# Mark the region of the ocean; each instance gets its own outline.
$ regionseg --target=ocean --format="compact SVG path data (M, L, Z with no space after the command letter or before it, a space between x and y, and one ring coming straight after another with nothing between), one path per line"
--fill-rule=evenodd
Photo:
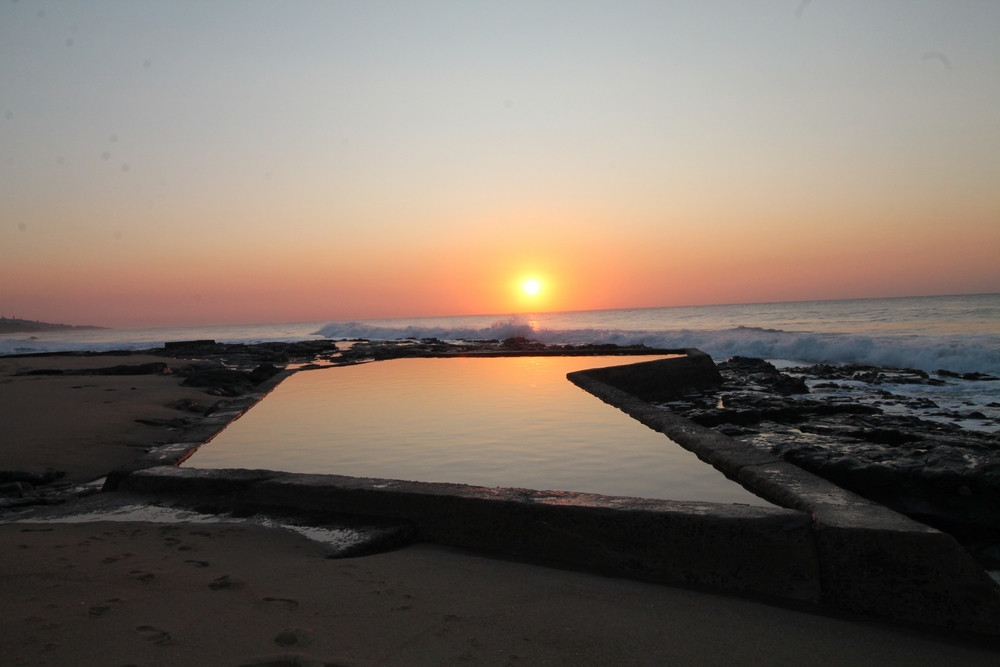
M976 372L1000 375L1000 294L971 295L607 310L525 314L503 314L332 322L316 322L140 329L116 329L44 332L32 335L10 334L0 336L0 355L36 352L135 349L159 346L165 341L209 338L222 342L298 341L324 337L332 339L388 339L436 337L443 340L494 339L522 336L548 343L597 343L638 344L661 348L697 347L719 361L738 354L797 363L854 363L919 369L929 372L944 369L961 373Z
M443 340L502 339L519 335L547 343L592 343L641 344L659 348L696 347L720 361L738 355L768 359L780 367L826 363L857 363L884 367L913 368L932 373L940 369L961 373L983 373L1000 377L1000 294L971 295L587 311L511 315L489 315L172 328L83 330L0 336L0 355L39 352L154 348L173 340L212 339L222 342L300 341L323 337L331 339L391 339L436 337ZM965 428L994 432L1000 429L1000 381L977 381L949 378L944 386L906 385L891 387L903 406L908 399L927 399L941 408L940 414L883 405L884 409L936 420L957 421ZM861 381L844 398L863 402L882 401ZM955 415L979 411L986 419L957 419Z

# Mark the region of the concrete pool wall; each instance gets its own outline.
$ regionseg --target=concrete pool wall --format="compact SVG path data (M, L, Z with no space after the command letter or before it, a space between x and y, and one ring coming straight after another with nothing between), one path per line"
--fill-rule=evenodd
M123 472L116 483L121 489L154 494L183 494L236 504L393 518L410 522L418 539L495 554L651 581L699 586L765 598L811 604L866 616L989 635L1000 635L1000 590L960 545L949 536L853 494L766 453L752 451L730 438L651 405L646 402L715 386L718 374L710 358L697 350L677 350L686 356L569 374L570 381L663 434L782 508L649 500L567 492L551 492L252 470L201 470L170 467L174 453L151 454L149 469Z
M816 574L822 604L872 616L1000 634L1000 589L952 537L848 491L766 452L756 451L716 431L653 406L639 396L655 400L669 399L688 391L710 387L719 375L709 356L691 349L687 357L570 373L567 379L668 437L774 503L803 512L809 517L818 566Z

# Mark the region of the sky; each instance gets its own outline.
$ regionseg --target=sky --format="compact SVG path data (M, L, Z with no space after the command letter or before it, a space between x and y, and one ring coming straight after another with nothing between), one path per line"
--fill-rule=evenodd
M1000 2L947 1L593 2L332 2L49 2L0 0L0 316L107 326L204 325L1000 292ZM521 288L531 278L539 283L533 296Z

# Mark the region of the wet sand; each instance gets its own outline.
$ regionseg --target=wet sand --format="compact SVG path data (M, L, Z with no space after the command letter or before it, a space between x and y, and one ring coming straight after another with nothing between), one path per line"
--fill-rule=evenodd
M43 369L76 370L167 361L172 369L182 367L192 362L144 355L103 356L69 356L0 358L0 470L21 470L36 473L52 468L67 472L64 482L86 482L103 476L113 469L139 458L150 448L168 439L168 429L136 423L135 419L168 419L189 416L168 406L182 399L191 399L208 406L218 400L199 389L181 386L182 378L170 375L106 376L15 376L20 372Z
M0 661L5 665L337 665L839 665L995 665L996 651L956 644L899 629L808 614L746 600L510 562L424 545L357 559L329 560L315 543L281 530L232 525L91 524L9 524L0 526Z

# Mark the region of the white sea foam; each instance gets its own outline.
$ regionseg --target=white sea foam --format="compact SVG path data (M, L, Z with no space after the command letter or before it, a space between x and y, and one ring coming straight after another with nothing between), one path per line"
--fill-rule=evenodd
M534 328L526 323L513 320L486 327L406 326L392 327L353 322L327 324L317 334L334 339L396 340L408 338L435 338L452 341L461 340L502 339L518 336L551 344L614 343L620 345L642 344L657 348L699 348L718 360L738 355L772 359L785 359L808 363L858 363L882 366L923 369L930 372L941 368L958 372L980 372L1000 374L1000 336L989 335L917 336L873 336L850 334L793 332L753 327L740 327L717 330L683 330L634 331L615 329L558 329Z
M33 335L0 335L0 355L43 352L153 348L172 340L211 339L228 343L308 340L320 336L335 339L368 338L386 340L435 337L444 340L502 339L519 336L549 343L593 343L640 344L661 348L697 347L719 360L738 355L791 360L803 363L852 363L917 368L930 372L942 368L958 372L982 372L1000 375L1000 294L975 295L787 303L562 312L516 316L484 315L416 318L357 322L264 324L133 330L50 331Z

